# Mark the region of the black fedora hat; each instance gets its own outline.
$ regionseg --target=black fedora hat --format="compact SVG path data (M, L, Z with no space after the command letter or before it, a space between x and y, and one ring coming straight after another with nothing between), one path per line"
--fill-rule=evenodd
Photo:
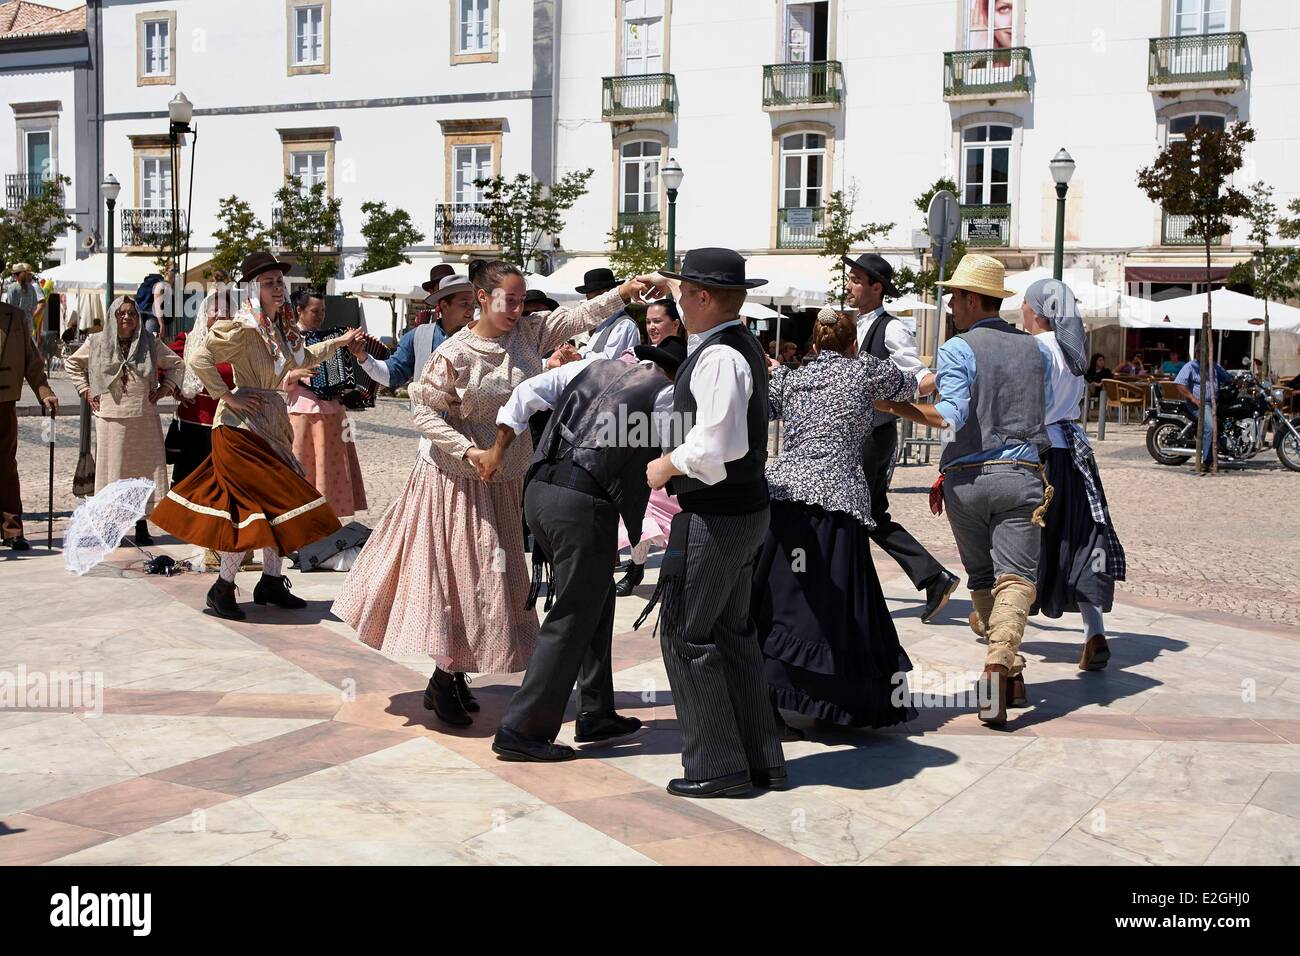
M611 268L598 268L587 271L584 275L584 285L575 288L576 292L584 294L606 291L620 285Z
M651 361L658 365L671 375L675 375L677 370L687 357L687 343L681 336L673 336L665 339L657 346L649 345L638 345L634 347L634 353L638 359Z
M431 294L437 292L440 282L445 278L455 274L454 266L444 263L433 266L430 270L429 276L429 281L422 284L422 289Z
M873 253L868 253L860 256L855 260L846 256L842 256L843 261L848 267L861 269L874 281L880 282L884 288L884 295L893 298L898 298L901 294L893 282L894 269L890 263L881 256Z
M271 252L263 250L251 253L242 260L239 271L241 282L247 282L268 271L277 270L285 274L292 268L290 264L277 260Z
M542 305L545 311L554 311L558 309L559 305L556 301L545 294L545 292L539 289L530 289L526 291L523 303L525 309L531 306Z
M661 275L669 278L687 281L713 288L749 289L766 284L767 279L748 279L745 274L745 259L733 250L722 248L702 248L691 250L685 255L681 273L661 271Z

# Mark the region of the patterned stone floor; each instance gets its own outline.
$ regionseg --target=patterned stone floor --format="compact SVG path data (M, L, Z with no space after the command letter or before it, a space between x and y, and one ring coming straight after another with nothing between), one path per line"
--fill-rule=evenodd
M786 746L794 788L745 800L690 802L666 795L663 784L679 771L677 724L651 621L638 632L630 631L654 578L619 606L615 656L621 710L643 717L648 726L625 743L587 748L576 762L547 766L499 762L488 745L517 678L483 675L473 685L484 707L471 729L449 733L421 708L426 662L389 660L360 645L327 611L341 575L290 573L309 609L294 613L252 608L246 623L225 623L197 612L212 576L144 577L127 550L80 580L63 571L60 557L37 551L25 559L0 559L0 681L73 670L102 676L98 715L26 697L0 705L0 864L534 863L729 864L1103 863L1108 864L1295 863L1300 856L1300 640L1255 621L1128 600L1112 614L1114 658L1107 672L1081 675L1075 668L1080 641L1071 621L1037 621L1026 637L1032 705L1000 732L980 727L969 708L925 708L913 723L889 732L844 732ZM983 652L966 627L964 591L933 627L920 624L918 601L894 565L879 567L919 688L929 680L977 673ZM163 549L180 558L194 549L172 543ZM246 602L256 574L239 579Z

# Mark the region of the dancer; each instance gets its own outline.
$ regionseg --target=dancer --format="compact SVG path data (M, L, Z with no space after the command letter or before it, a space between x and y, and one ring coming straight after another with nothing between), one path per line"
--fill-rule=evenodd
M66 369L79 394L87 399L96 418L95 492L122 478L147 478L155 482L149 508L156 509L169 491L162 426L156 403L165 396L179 394L185 369L183 361L155 335L144 329L134 300L119 295L110 306L113 325L91 336L66 362ZM136 522L134 541L137 546L152 546L147 515Z
M59 401L48 382L44 367L26 324L26 318L22 309L0 301L0 538L3 545L15 551L28 551L32 547L25 537L22 521L23 508L17 461L18 425L16 407L25 381L39 399L44 412L57 416Z
M1053 506L1048 510L1042 536L1035 601L1030 611L1055 619L1068 612L1082 615L1086 640L1078 666L1083 671L1104 670L1111 654L1105 636L1104 613L1112 610L1115 582L1126 579L1126 556L1113 526L1097 465L1085 433L1076 421L1084 394L1087 340L1074 295L1067 285L1057 280L1042 278L1026 289L1022 309L1024 328L1046 347L1051 361L1052 403L1045 409L1051 446L1046 455L1046 474L1054 489Z
M874 400L907 401L916 398L917 380L886 359L856 355L854 320L825 307L813 327L814 360L798 368L779 367L773 372L769 389L769 418L785 420L781 455L766 467L771 500L770 526L755 571L753 610L774 712L780 707L836 726L885 727L910 719L915 712L891 702L898 674L912 669L890 616L870 552L871 500L861 461L861 446L872 426ZM787 726L778 711L776 718L784 740L803 739L802 731Z
M428 655L436 664L425 693L425 705L452 726L469 725L466 672L510 673L524 670L539 632L536 613L525 605L530 579L523 551L521 512L524 474L531 456L532 440L514 442L491 483L482 481L477 466L495 440L496 416L516 385L542 371L546 356L572 336L615 314L647 286L636 279L578 307L520 318L526 283L520 269L505 261L471 263L471 276L480 312L479 320L440 345L411 389L415 425L430 441L418 458L403 495L386 512L345 581L333 609L369 645L394 656Z
M651 493L642 524L640 542L633 543L626 528L620 519L618 551L631 547L631 557L618 569L625 574L616 586L616 594L620 597L630 596L643 579L646 561L652 544L665 548L672 519L680 510L675 499L663 489L657 489ZM678 338L685 344L685 329L675 302L671 297L650 303L647 307L645 321L647 338L652 346L660 346L670 339ZM621 356L623 361L637 361L635 349L630 349Z
M874 425L863 442L862 461L871 496L873 529L870 538L900 565L917 590L925 592L926 598L920 619L928 624L947 602L959 583L958 578L946 569L889 514L888 493L898 442L896 415L881 413L875 416ZM884 296L897 297L899 292L892 282L894 268L880 255L866 254L855 260L842 257L848 268L848 302L860 311L857 321L858 355L890 360L904 372L915 376L921 397L934 391L934 376L919 358L913 334L883 307Z
M589 343L581 350L584 357L618 358L628 349L641 343L641 332L635 321L623 309L601 322L592 332ZM583 285L575 288L576 292L584 294L589 301L619 286L612 270L604 267L585 272Z
M765 284L765 279L746 279L744 258L730 249L704 248L689 251L680 273L663 273L681 282L678 299L691 336L689 357L676 374L673 413L686 432L672 452L650 462L646 475L652 489L668 486L683 510L672 521L668 554L662 566L655 596L663 595L660 621L663 656L682 733L684 777L670 781L668 792L685 797L721 797L745 794L753 787L785 787L787 773L763 675L763 663L750 608L754 564L768 527L768 490L764 472L767 455L768 371L767 357L738 314L748 289Z
M281 575L282 557L341 528L324 497L306 481L292 450L292 434L282 389L312 372L313 367L362 334L359 328L317 345L305 346L285 315L287 263L277 261L269 251L258 251L244 258L240 270L245 300L235 319L215 321L192 360L192 369L218 404L213 422L212 453L202 465L169 493L154 514L154 522L180 539L220 553L220 575L207 594L206 606L219 617L241 621L246 616L235 600L235 577L245 550L262 550L263 572L253 594L254 603L290 609L306 607L306 602L291 594L288 581ZM231 364L236 388L230 391L215 368L219 361Z
M479 467L486 480L494 473L516 436L527 429L529 417L540 408L555 409L529 469L525 506L530 527L553 568L552 602L522 684L512 699L493 742L493 750L506 760L559 761L577 756L571 747L554 743L576 678L579 694L575 742L587 743L627 736L640 728L642 721L615 713L611 651L615 606L614 583L608 574L620 518L636 526L650 493L644 477L647 464L660 452L655 413L671 414L672 379L686 355L685 340L671 339L661 347L637 346L638 365L598 358L568 363L520 384L499 413L496 442Z
M1005 289L1005 267L988 255L967 254L944 287L952 292L952 316L959 335L940 346L937 377L940 399L934 406L883 402L884 409L934 427L949 429L952 439L946 443L940 461L941 478L931 493L931 508L937 513L946 510L988 644L979 719L993 726L1005 725L1008 707L1027 704L1023 675L1025 660L1018 652L1030 608L1035 598L1043 517L1053 492L1043 476L1042 457L1049 445L1045 410L1053 406L1051 368L1046 346L998 317L1002 300L1015 294Z
M184 337L184 358L186 365L176 413L179 424L180 454L173 466L171 482L175 487L197 469L211 454L212 425L218 402L208 392L191 365L193 357L204 343L213 324L218 321L231 319L238 311L234 288L223 288L205 297L194 326ZM234 388L233 368L225 362L216 364L215 370L228 390Z

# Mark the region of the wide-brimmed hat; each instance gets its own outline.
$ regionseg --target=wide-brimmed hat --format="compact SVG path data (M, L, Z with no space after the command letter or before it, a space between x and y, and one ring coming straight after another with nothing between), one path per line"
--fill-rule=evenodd
M661 275L669 278L686 281L713 288L749 289L766 284L767 279L746 279L745 260L737 251L722 248L691 249L685 256L681 272L661 271Z
M474 288L469 278L452 273L442 278L436 290L425 299L426 303L433 306L447 297L462 292L471 292Z
M292 268L290 264L277 260L270 251L259 251L250 254L243 259L240 266L240 282L247 282L268 271L277 270L285 274Z
M584 275L584 284L575 288L576 292L584 294L608 291L618 286L618 281L611 269L607 268L598 268L587 271Z
M454 267L449 264L444 263L433 266L430 270L429 277L429 281L422 284L422 289L428 293L432 294L438 291L439 283L445 278L455 274Z
M956 289L973 292L995 298L1006 299L1013 297L1016 293L1005 288L1005 267L1000 261L989 255L972 253L964 256L960 261L951 279L942 283L945 290L952 290Z
M893 282L894 269L892 265L880 255L872 253L868 253L859 256L855 261L846 255L842 257L844 264L851 268L858 268L864 272L874 281L880 282L883 286L884 295L893 298L898 298L900 294Z
M677 370L687 357L687 343L681 336L672 336L663 340L658 346L648 345L638 345L634 347L634 353L639 360L651 361L663 368L670 376L675 375Z
M15 276L24 272L30 273L34 271L29 263L23 262L12 264L11 270L11 274Z
M559 304L540 289L530 289L526 291L523 302L524 307L539 305L543 306L545 311L554 311L559 308Z

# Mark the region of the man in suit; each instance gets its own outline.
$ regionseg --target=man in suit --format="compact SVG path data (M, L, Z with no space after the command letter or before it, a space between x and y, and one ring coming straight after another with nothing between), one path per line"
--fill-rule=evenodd
M30 545L25 538L21 518L23 510L16 456L18 429L16 406L25 380L40 400L46 412L57 414L59 402L48 383L44 367L29 331L25 314L20 308L7 304L0 304L0 538L3 544L15 551L29 551Z
M920 619L928 624L948 600L960 580L942 566L911 534L889 515L888 488L898 443L897 416L877 411L873 428L863 443L863 465L870 492L875 527L870 536L873 542L898 562L918 591L924 591L927 599ZM847 301L858 310L858 352L890 360L903 371L916 376L920 396L934 392L935 377L920 359L913 334L903 323L884 309L884 296L895 298L900 294L892 282L893 266L877 254L864 254L855 260L845 256L843 261L849 268Z

